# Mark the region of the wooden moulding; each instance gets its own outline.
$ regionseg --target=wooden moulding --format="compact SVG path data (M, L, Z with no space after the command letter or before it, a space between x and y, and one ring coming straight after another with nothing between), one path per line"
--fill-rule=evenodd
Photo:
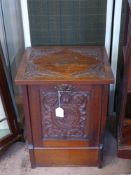
M61 149L63 150L57 149L37 149L37 147L34 151L34 153L36 161L37 166L72 166L97 166L98 164L99 150L97 149L83 149L79 148L75 149Z
M126 146L128 147L124 146L119 146L118 148L118 152L117 153L118 157L127 159L131 159L131 147Z

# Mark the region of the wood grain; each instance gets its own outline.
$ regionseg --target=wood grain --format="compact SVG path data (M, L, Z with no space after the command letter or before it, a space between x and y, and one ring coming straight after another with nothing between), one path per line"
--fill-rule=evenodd
M16 83L22 86L25 106L25 114L27 126L27 133L29 145L30 155L32 166L101 166L101 154L106 120L108 99L108 88L109 84L114 82L113 75L109 64L107 55L104 47L99 47L91 46L93 47L81 46L68 46L57 47L54 46L50 47L35 47L27 49L23 57L16 79ZM64 118L58 118L55 114L55 109L59 106L58 91L60 94L60 104L64 111Z
M78 81L82 83L82 82L86 81L87 83L94 84L100 83L103 84L113 83L113 75L110 66L108 62L108 58L104 47L78 46L70 46L48 47L44 46L46 47L37 47L29 48L26 50L22 60L22 62L18 71L15 81L18 84L42 84L43 82L56 81Z
M127 17L126 26L125 32L126 30L125 37L126 35L125 40L126 42L123 51L124 60L123 71L122 80L119 89L119 102L118 100L119 109L117 115L119 119L118 132L118 156L122 158L124 158L131 159L131 110L130 106L131 98L131 1L129 1Z
M64 149L60 151L59 149L51 149L44 150L40 149L35 149L35 154L37 165L38 166L66 166L97 166L98 164L98 153L99 153L98 149L94 150L96 149L83 150L85 149L76 149L72 150L68 149Z

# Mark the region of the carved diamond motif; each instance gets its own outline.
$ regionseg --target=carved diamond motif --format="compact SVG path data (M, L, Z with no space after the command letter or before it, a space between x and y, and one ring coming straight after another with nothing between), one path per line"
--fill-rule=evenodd
M104 64L99 54L98 50L94 50L90 49L86 50L84 47L83 49L77 48L67 49L57 48L53 47L55 48L41 49L32 51L25 73L24 78L27 79L33 79L34 77L38 77L43 78L41 77L48 78L59 78L63 77L67 78L72 77L72 78L91 77L97 77L97 76L102 78L104 75L105 70L104 69Z

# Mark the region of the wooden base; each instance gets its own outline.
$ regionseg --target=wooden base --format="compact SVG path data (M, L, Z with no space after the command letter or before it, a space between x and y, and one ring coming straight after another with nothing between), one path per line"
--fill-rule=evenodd
M118 149L118 154L117 152L118 157L126 159L131 159L131 147L125 147L127 146L123 147L125 146L119 146Z
M71 148L73 149L67 148L68 149L63 148L54 148L56 149L50 148L45 148L47 149L40 148L36 148L30 152L31 154L33 153L35 158L34 161L30 161L33 162L32 167L32 168L40 166L40 167L43 166L47 167L50 166L96 166L100 167L99 163L97 162L101 162L97 159L99 159L100 151L100 149L96 147L97 148L88 148L90 149L85 148L81 149L82 148ZM59 150L61 149L61 151Z
M124 124L123 128L121 141L119 146L118 147L118 157L127 159L131 159L131 133L130 135L131 131L131 120L124 120Z

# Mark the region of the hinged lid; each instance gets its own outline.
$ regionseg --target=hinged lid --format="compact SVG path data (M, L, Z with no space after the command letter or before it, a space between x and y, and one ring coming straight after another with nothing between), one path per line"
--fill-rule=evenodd
M27 48L24 55L15 80L17 84L40 84L44 82L55 81L79 81L89 83L99 83L105 84L112 83L113 81L113 75L111 70L110 65L108 62L108 58L104 47L86 46L63 46L59 47L55 46L49 46L47 47L37 47Z

